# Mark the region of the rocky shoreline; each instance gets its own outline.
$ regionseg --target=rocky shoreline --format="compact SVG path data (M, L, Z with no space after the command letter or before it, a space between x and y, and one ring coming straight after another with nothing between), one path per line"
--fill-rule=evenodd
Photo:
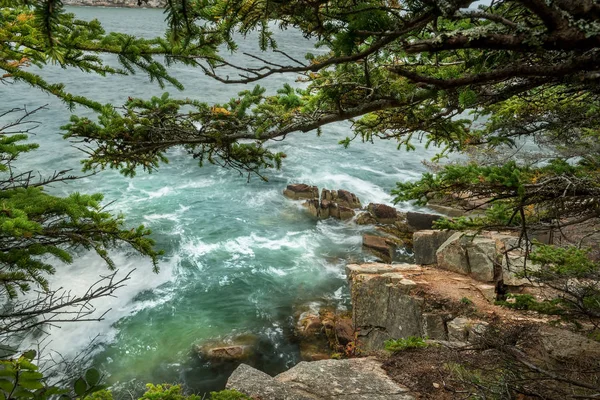
M299 309L294 318L294 334L303 361L287 371L272 377L244 363L253 353L252 339L236 338L217 344L206 344L197 348L196 352L208 360L232 361L239 365L228 380L227 388L237 390L256 399L376 399L385 400L422 398L405 386L390 378L383 369L387 356L383 350L387 340L416 337L446 348L468 348L479 342L491 326L519 324L524 320L538 324L541 341L534 350L538 353L554 357L558 351L562 360L574 361L586 356L600 360L600 344L568 330L548 327L552 317L530 318L518 311L499 306L495 302L507 293L524 293L536 296L542 295L541 288L522 276L524 271L540 268L527 260L517 244L518 237L505 232L453 232L433 229L435 221L443 215L400 211L389 205L371 203L364 207L356 195L343 189L333 190L302 184L287 185L283 193L289 199L302 202L308 215L317 220L332 218L359 225L372 225L375 233L363 234L362 249L378 262L347 264L346 273L351 295L352 312L344 312L328 307ZM414 263L396 262L397 248L410 248L414 254ZM457 216L461 210L440 205L435 211Z

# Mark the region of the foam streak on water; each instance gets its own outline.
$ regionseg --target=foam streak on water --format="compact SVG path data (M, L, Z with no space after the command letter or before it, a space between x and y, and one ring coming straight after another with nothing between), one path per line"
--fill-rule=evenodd
M112 308L104 321L67 325L51 330L52 349L70 357L85 348L94 336L101 335L93 362L109 375L109 383L183 381L194 390L215 389L222 385L228 368L205 364L191 351L192 345L238 333L250 333L259 336L260 357L255 360L256 365L271 373L279 372L299 361L297 348L290 340L292 316L299 305L326 303L348 308L348 295L344 277L345 262L361 260L361 235L366 228L331 220L316 222L310 219L299 204L284 198L280 193L287 183L303 182L333 189L342 188L356 193L363 202L391 202L390 191L397 181L416 179L423 168L421 161L426 152L408 153L396 151L394 143L354 144L347 150L337 143L349 133L348 123L326 126L320 139L314 133L290 134L286 141L270 144L273 149L286 152L288 156L281 171L268 171L269 183L253 178L249 183L236 173L211 166L201 168L180 149L170 151L170 163L151 175L141 173L131 181L110 170L71 185L53 187L55 193L66 194L76 190L89 193L103 191L112 211L126 213L128 225L144 224L151 228L158 247L165 250L159 275L152 274L150 262L125 249L112 251L121 276L135 268L128 286L119 291L117 298L104 299L96 303L99 313ZM44 172L71 167L77 169L82 154L65 145L58 129L68 118L68 113L62 104L22 85L0 86L0 97L14 99L14 105L33 107L49 101L49 109L35 115L44 123L34 140L42 144L39 150L23 158L25 166ZM49 81L65 81L67 90L106 102L123 103L127 97L159 95L162 91L146 81L144 76L101 78L51 67L43 72ZM160 10L84 8L72 8L82 19L98 18L109 29L128 29L131 34L152 36L161 34L163 15ZM248 87L241 85L225 87L186 67L176 67L173 74L188 86L184 94L170 88L171 94L214 102L223 102ZM51 283L83 291L107 271L100 259L92 253L85 253L69 266L60 265ZM299 56L309 45L297 32L279 33L279 47ZM276 77L263 83L271 94L285 82L293 83L295 77ZM242 42L240 51L253 51L254 43Z

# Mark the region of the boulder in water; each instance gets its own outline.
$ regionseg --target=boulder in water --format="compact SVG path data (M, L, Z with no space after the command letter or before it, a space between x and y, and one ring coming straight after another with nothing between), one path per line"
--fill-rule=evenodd
M317 199L318 202L319 194L317 186L312 186L305 184L292 184L287 186L283 192L284 196L294 200L313 199Z
M363 243L362 245L364 249L381 259L384 262L391 262L393 258L395 251L396 245L392 241L380 236L365 234L363 237Z

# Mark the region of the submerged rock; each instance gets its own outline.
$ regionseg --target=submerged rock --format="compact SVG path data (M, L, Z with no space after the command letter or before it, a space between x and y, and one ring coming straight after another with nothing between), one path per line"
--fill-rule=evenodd
M338 399L363 400L411 400L415 398L408 393L408 389L394 382L383 369L380 362L372 358L341 360L327 360L312 362L302 362L282 374L272 377L244 364L240 365L229 378L226 388L237 390L256 399L283 400L313 400L317 399L330 400Z
M244 334L236 336L229 337L219 340L211 340L194 346L194 350L201 358L209 360L213 362L225 361L245 361L253 356L258 342L258 336L251 334Z

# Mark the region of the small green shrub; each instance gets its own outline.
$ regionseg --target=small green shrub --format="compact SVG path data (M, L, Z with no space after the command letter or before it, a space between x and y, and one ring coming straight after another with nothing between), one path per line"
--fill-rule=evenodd
M460 303L464 304L469 306L474 304L473 301L466 297L464 297L460 299Z
M428 347L428 343L426 343L426 338L418 337L414 336L410 336L406 338L395 339L391 339L384 342L385 349L392 352L396 352L411 349L425 348Z
M146 385L147 390L144 394L139 400L202 400L199 396L195 395L191 395L187 396L182 394L182 390L179 385L161 384L157 385L151 384Z
M531 294L510 294L506 297L509 299L514 299L514 301L497 301L496 304L509 308L519 310L526 310L535 311L543 314L556 315L560 315L563 311L560 306L561 300L559 299L549 300L551 301L545 300L539 303Z
M211 392L210 397L211 400L252 400L251 398L236 390L221 390L223 391L215 392Z

